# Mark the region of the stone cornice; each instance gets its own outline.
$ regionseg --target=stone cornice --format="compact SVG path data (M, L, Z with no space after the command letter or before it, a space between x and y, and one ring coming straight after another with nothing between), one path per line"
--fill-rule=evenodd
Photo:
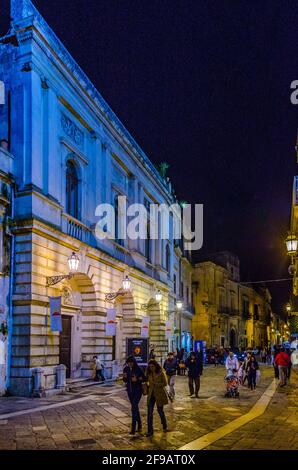
M34 233L59 244L73 251L75 249L79 250L85 245L88 249L88 258L89 258L107 265L123 273L129 270L130 276L150 285L155 285L166 293L169 292L170 288L167 284L150 276L137 267L129 266L108 254L101 249L96 247L92 247L77 239L73 238L61 231L60 227L50 223L35 216L29 215L15 220L15 226L13 230L14 234Z

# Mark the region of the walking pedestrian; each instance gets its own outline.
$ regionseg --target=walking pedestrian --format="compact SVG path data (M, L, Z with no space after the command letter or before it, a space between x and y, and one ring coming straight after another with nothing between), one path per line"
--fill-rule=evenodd
M155 354L154 347L151 347L149 354L149 359L154 359L155 361L156 356Z
M175 378L177 370L177 360L172 352L169 352L167 358L164 363L163 367L166 373L168 386L169 386L169 397L171 401L173 401L175 396L175 387L174 389L175 382Z
M145 375L141 368L138 365L134 357L133 356L129 356L126 361L126 364L123 371L123 380L126 385L127 393L129 400L131 404L131 409L132 421L130 435L134 435L136 431L140 433L142 429L142 425L141 418L139 410L139 403L141 399L143 391L142 387L145 380Z
M188 355L187 356L187 352L184 348L183 351L182 358L179 364L180 371L180 375L181 375L185 376L186 372L186 362Z
M251 355L247 363L246 368L247 375L248 381L248 386L251 390L255 390L256 388L256 384L257 370L259 370L259 366L257 361L254 355Z
M248 380L248 376L246 370L247 365L249 360L251 356L251 353L249 352L247 352L246 355L245 359L244 359L242 367L243 371L243 376L242 385L245 385L246 380Z
M266 363L266 354L267 356L266 349L264 348L262 348L260 352L260 356L261 360L262 363Z
M148 430L147 437L153 436L153 416L155 403L157 406L157 410L161 420L162 427L164 432L168 432L167 426L167 422L163 407L168 403L168 395L166 390L167 382L167 378L165 373L159 364L155 360L151 359L148 363L148 366L146 374L146 378L149 386L148 391L147 405L148 407Z
M200 388L200 376L202 375L203 369L203 365L202 361L201 356L197 355L193 352L191 352L189 357L186 361L186 366L188 370L188 381L190 397L194 398L198 398L198 396Z
M278 367L280 380L280 386L282 387L286 385L287 380L288 368L290 363L290 359L288 354L286 353L284 348L281 348L277 355L276 356L274 361L276 366Z
M275 363L275 359L278 354L279 354L280 350L279 346L274 346L272 361L272 362L274 369L274 377L277 379L281 378L280 377L278 365Z
M105 378L103 372L104 368L104 364L103 363L97 355L93 356L94 365L94 369L95 375L94 379L97 381L101 380L103 383L105 380Z
M217 367L219 363L219 352L217 347L215 348L214 357L214 366Z
M286 353L289 357L289 361L287 375L287 379L290 380L291 374L292 365L291 358L291 351L288 347L285 352L286 352Z
M226 368L227 372L227 375L233 375L233 371L235 370L238 371L239 367L239 363L237 358L233 352L234 351L230 351L225 363Z

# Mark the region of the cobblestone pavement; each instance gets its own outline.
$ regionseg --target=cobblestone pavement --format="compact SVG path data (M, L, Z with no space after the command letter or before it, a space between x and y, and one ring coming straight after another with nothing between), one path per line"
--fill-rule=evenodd
M209 450L222 450L226 449L237 450L245 450L249 449L262 450L298 450L298 374L292 372L290 383L284 388L278 388L266 411L263 415L238 429L238 430L219 440L205 449Z
M272 366L262 366L262 379L256 391L252 392L241 386L239 399L224 399L223 367L214 368L210 366L205 369L199 399L192 399L188 397L187 377L176 377L176 400L165 408L170 431L166 434L162 433L158 414L154 416L155 432L154 437L149 439L144 436L132 437L128 435L130 427L130 405L127 400L125 390L122 385L88 387L80 390L76 393L69 393L49 399L34 399L4 398L0 399L0 450L7 449L109 449L127 450L146 449L165 449L174 450L226 424L250 410L272 380ZM297 375L292 377L292 385L275 393L271 404L263 416L255 420L212 445L209 449L284 448L287 443L298 450L298 442L294 432L298 425ZM280 430L281 424L289 426L293 433L287 436L286 443L281 443ZM3 417L4 414L31 408L31 412L11 417ZM145 431L146 417L146 399L142 398L141 411L143 418Z

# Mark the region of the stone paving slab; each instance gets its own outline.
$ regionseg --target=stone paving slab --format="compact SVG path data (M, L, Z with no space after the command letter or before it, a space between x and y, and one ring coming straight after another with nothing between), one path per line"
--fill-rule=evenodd
M219 450L224 447L233 450L253 449L262 450L298 450L298 440L297 436L298 418L298 375L294 372L292 372L290 383L284 388L278 388L265 413L255 420L216 442L211 446L207 447L206 450Z

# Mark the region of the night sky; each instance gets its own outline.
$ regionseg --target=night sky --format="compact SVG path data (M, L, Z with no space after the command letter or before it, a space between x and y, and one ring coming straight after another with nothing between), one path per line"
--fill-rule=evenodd
M288 260L285 252L284 239L289 225L292 181L297 169L294 149L298 125L298 107L290 103L290 83L298 78L298 2L289 1L159 0L143 1L119 0L34 0L34 3L61 40L153 162L167 161L170 165L169 173L180 199L204 204L204 252L227 249L240 255L242 281L287 277ZM290 283L268 284L273 296L273 304L277 313L281 313L281 305L288 301ZM0 0L0 11L5 15L0 21L1 33L6 33L8 28L8 0Z

